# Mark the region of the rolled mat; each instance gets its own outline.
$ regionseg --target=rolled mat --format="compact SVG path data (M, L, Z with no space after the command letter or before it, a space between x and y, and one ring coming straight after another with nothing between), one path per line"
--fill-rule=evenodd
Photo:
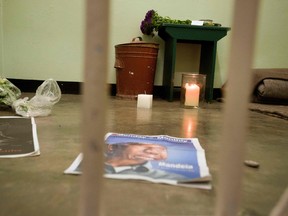
M252 96L252 102L256 103L277 104L288 104L288 69L254 69L253 72L253 81L252 85L253 89Z

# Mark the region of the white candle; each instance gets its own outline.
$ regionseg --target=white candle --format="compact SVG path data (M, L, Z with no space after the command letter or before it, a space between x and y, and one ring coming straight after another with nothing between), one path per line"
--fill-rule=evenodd
M138 108L152 108L153 95L147 94L138 94L137 105Z
M199 105L199 101L200 87L198 85L194 84L190 84L186 83L185 86L185 101L184 105L187 106L197 106Z

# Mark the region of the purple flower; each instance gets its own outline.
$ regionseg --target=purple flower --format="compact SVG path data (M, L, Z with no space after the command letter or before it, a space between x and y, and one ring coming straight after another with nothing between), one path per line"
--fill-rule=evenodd
M156 11L152 9L153 10L149 10L146 14L144 20L141 21L140 29L142 33L146 35L150 35L154 36L154 32L157 32L160 25L164 23L184 24L191 24L191 21L189 20L182 21L180 20L175 20L171 19L168 17L160 17Z
M155 13L155 11L154 10L150 10L146 13L145 18L145 20L151 22Z
M152 23L144 20L141 22L141 24L140 28L142 33L148 35L152 34L153 32L153 27Z
M153 23L153 17L155 13L155 11L154 10L150 10L146 13L145 18L141 23L140 29L143 34L150 35L153 33L153 28L154 30Z

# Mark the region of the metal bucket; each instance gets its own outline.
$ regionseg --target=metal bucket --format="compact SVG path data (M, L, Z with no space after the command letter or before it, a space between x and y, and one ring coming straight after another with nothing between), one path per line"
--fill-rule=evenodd
M149 43L145 43L141 42L139 43L133 42L135 43L120 44L115 46L115 51L116 55L114 68L116 68L116 96L118 97L130 99L136 99L138 94L152 94L153 92L154 81L156 68L158 52L159 48L159 44Z

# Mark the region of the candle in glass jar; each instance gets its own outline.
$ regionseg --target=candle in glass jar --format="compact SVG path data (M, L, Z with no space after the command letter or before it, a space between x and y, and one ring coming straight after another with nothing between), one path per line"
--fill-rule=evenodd
M200 87L198 85L194 84L190 84L186 83L185 86L185 101L184 105L187 106L195 106L195 107L199 106L199 101Z

